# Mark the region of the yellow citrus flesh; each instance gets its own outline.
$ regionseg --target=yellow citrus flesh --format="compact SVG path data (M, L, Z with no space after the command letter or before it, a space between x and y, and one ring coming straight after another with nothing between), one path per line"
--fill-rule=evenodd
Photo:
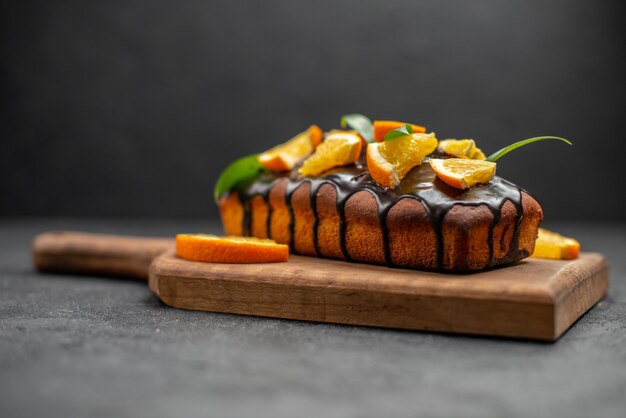
M459 158L482 160L486 159L485 155L475 144L474 140L470 139L464 139L460 140L454 139L447 139L439 142L438 150L452 156Z
M368 170L371 176L380 186L388 188L395 188L412 168L420 164L426 155L432 153L437 146L437 140L434 133L427 134L418 133L414 134L395 138L387 141L367 144L367 164Z
M469 157L470 159L479 160L486 160L487 157L485 155L479 148L474 145L474 146Z
M429 162L433 170L440 179L450 186L460 189L466 189L478 183L487 183L494 177L496 170L496 163L486 161L457 158L441 159L430 158Z
M290 170L300 161L307 156L312 153L321 142L323 137L323 133L319 127L313 124L310 128L286 142L258 155L259 162L266 168L273 171L286 171Z
M250 237L226 236L220 236L205 234L178 234L176 238L176 255L184 259L192 261L223 263L250 263L287 261L289 253L288 245L278 244L273 240Z
M578 257L580 249L580 245L578 241L572 238L566 237L554 232L539 227L537 239L535 243L535 248L532 257L555 259L573 259Z
M316 176L332 168L355 163L358 159L362 148L362 142L361 138L356 131L348 131L334 130L327 133L325 140L317 147L316 152L306 159L298 170L299 173L305 176Z

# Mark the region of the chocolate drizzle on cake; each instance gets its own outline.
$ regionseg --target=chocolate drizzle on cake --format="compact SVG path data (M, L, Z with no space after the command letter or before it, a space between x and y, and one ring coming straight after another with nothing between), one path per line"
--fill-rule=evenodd
M266 226L267 237L271 239L271 226L272 208L269 201L270 192L280 182L286 182L285 201L290 217L289 227L290 247L295 252L294 241L295 217L292 202L293 193L306 182L310 185L310 205L314 218L312 229L313 244L317 255L321 257L317 233L319 222L317 210L317 196L321 187L326 184L333 186L336 192L336 208L339 218L339 245L344 258L348 261L352 260L346 244L346 230L347 226L345 208L347 201L358 192L367 191L375 198L378 211L378 218L383 240L385 263L390 266L394 265L391 254L387 221L388 212L402 199L414 199L422 203L429 217L437 240L436 269L444 269L444 255L443 222L447 213L457 205L474 207L485 206L491 211L493 218L489 227L488 244L490 252L488 266L494 265L494 230L500 219L502 208L506 202L511 202L516 208L516 221L504 260L518 260L518 238L523 213L522 198L522 189L496 175L488 184L477 185L467 190L459 190L449 186L438 179L428 163L424 163L411 170L396 189L384 189L372 180L362 160L356 165L337 168L329 171L318 177L304 177L297 174L297 170L287 173L263 173L253 180L239 185L236 189L244 209L242 230L244 235L250 235L252 218L251 201L254 196L262 196L268 209ZM499 245L502 249L506 248L503 232Z

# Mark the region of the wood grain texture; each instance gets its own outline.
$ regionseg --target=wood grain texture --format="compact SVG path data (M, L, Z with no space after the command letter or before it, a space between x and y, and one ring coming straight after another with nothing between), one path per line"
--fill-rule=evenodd
M551 341L557 339L583 314L605 295L608 285L608 267L603 257L596 253L583 253L577 260L559 261L529 258L513 266L463 275L416 271L291 255L289 262L245 265L237 264L210 264L184 261L167 252L156 259L149 269L149 288L167 305L178 308L348 324L537 339Z
M159 255L174 248L174 239L130 237L65 231L42 233L33 240L32 252L34 264L38 270L47 272L72 273L134 278L144 280L148 279L148 269L152 261Z

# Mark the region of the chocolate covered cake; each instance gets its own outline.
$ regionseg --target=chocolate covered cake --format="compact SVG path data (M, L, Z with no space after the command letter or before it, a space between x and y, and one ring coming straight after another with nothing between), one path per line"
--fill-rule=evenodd
M470 271L518 261L532 254L542 214L541 206L532 196L512 183L497 176L487 183L462 190L449 186L438 178L427 162L412 168L395 189L381 187L372 179L367 169L364 153L355 164L332 169L318 176L306 177L298 173L296 168L287 172L264 172L238 185L220 197L219 205L226 234L270 238L290 246L292 253L407 268L450 271Z

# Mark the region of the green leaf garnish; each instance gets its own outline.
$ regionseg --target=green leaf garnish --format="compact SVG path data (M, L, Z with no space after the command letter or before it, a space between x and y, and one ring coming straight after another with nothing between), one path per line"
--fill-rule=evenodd
M384 138L385 141L393 139L399 137L403 136L407 136L413 134L413 127L409 124L407 124L399 128L387 132Z
M516 149L524 146L534 142L545 140L559 140L564 142L570 145L574 145L570 141L564 138L553 136L542 136L538 137L535 137L516 142L501 149L490 155L486 161L495 162L502 157L512 151Z
M220 175L214 187L214 199L216 203L219 203L219 199L221 195L230 190L239 183L252 178L259 174L260 172L267 171L263 165L258 161L257 154L253 154L239 159L228 165Z
M341 127L344 129L349 128L354 130L358 132L360 136L364 139L369 143L374 142L373 131L373 126L372 122L368 117L361 114L354 113L342 116L341 121Z

